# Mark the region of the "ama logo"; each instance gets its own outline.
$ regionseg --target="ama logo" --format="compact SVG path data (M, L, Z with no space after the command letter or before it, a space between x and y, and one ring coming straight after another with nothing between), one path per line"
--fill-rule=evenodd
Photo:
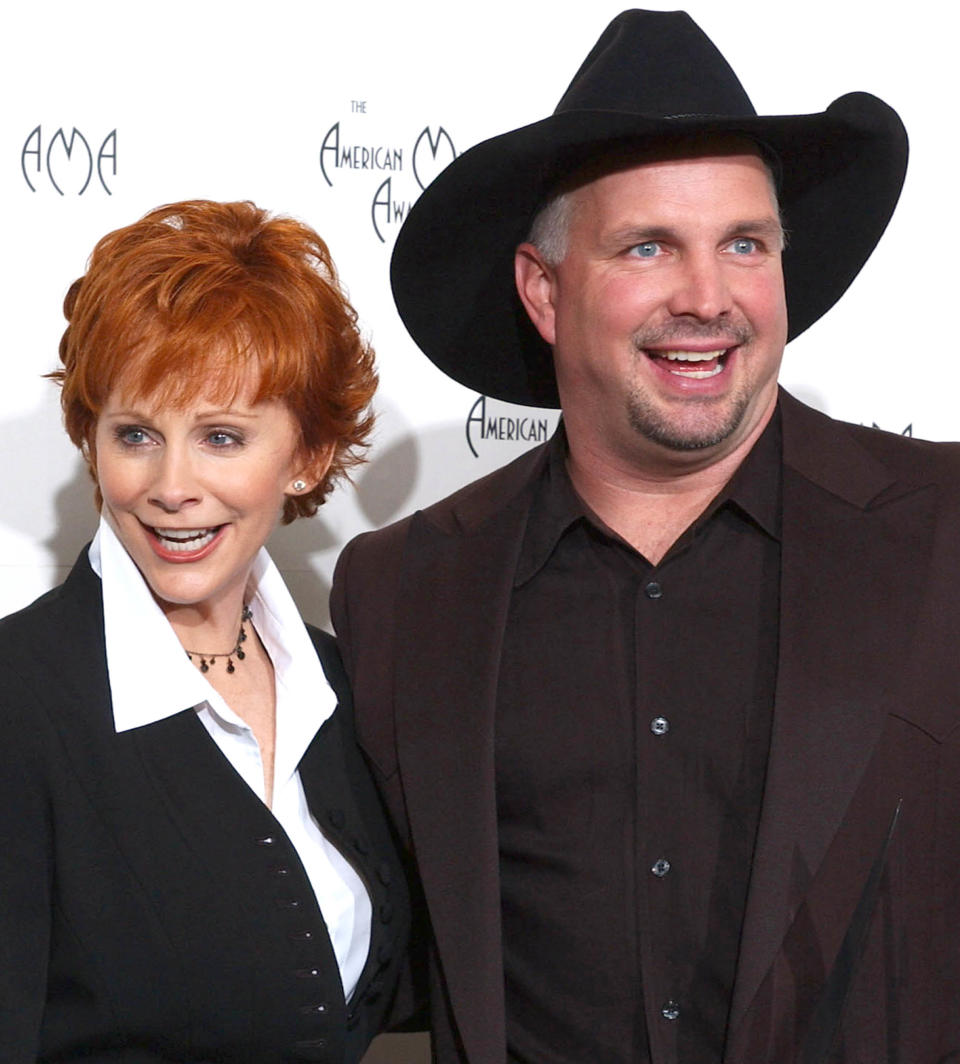
M386 243L390 231L402 223L419 193L455 158L457 154L452 137L444 127L425 126L406 144L391 137L385 142L363 142L348 137L339 120L329 128L322 141L319 156L321 172L328 187L333 187L342 174L384 173L373 190L370 202L370 221L380 243Z
M68 193L83 195L90 188L95 170L99 184L108 195L113 195L107 178L115 178L117 171L117 133L116 128L105 135L102 140L94 139L93 145L99 144L95 152L88 137L74 126L68 134L62 126L45 140L42 125L37 125L27 137L21 150L21 167L24 178L31 191L35 192L44 175L59 195L64 196Z
M480 458L480 452L490 441L511 444L510 450L518 454L535 443L542 443L549 439L556 427L561 412L537 409L535 415L523 408L510 404L503 404L481 394L473 404L466 419L465 430L467 444L474 458Z

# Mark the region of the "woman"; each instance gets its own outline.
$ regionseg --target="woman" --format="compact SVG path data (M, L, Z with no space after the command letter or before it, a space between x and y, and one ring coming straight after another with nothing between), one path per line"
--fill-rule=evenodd
M332 638L304 625L263 544L278 521L313 514L372 427L367 407L376 383L371 352L362 342L323 240L300 222L268 216L251 204L196 201L162 207L99 241L84 276L67 293L59 380L67 432L84 453L97 487L100 527L64 584L0 624L0 1056L4 1064L40 1061L124 1063L358 1061L387 1008L407 930L407 900L385 822L352 738L348 694Z

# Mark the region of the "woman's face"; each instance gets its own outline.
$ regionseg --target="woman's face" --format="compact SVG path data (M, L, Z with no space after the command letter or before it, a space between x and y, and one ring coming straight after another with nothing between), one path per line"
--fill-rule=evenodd
M95 434L96 469L103 500L102 512L137 565L161 606L204 605L213 609L221 601L239 606L253 559L279 520L285 494L293 492L292 482L300 477L311 490L316 484L298 450L299 428L286 406L277 400L250 404L250 390L228 404L199 400L182 409L155 406L148 400L131 401L121 392L112 393L99 416Z

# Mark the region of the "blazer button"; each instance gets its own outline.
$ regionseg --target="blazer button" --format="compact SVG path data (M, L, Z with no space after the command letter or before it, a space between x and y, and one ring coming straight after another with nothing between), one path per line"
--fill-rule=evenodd
M359 837L354 837L353 842L354 849L362 856L366 855L368 852L368 847L365 841Z
M392 921L394 913L394 907L389 901L381 904L379 908L379 916L382 923L388 924Z
M661 1013L663 1017L669 1021L676 1021L680 1015L680 1008L677 1002L673 1000L669 1000L661 1007Z
M380 881L384 886L388 886L391 882L392 878L392 870L390 865L386 862L381 862L377 868L377 875Z

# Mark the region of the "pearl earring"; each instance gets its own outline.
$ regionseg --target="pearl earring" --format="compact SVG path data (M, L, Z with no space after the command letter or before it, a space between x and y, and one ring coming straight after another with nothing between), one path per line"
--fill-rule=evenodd
M307 486L305 481L298 479L293 482L292 487L295 492L300 492L304 491Z

